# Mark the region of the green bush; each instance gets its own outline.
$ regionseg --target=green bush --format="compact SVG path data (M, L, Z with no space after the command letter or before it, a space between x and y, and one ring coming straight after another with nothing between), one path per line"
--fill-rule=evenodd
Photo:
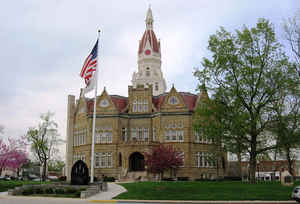
M46 190L45 188L45 193L48 194L53 194L54 192L52 188L47 188Z
M75 194L75 196L79 198L81 193L80 189L79 191L78 189Z
M57 188L59 189L55 189L55 193L58 194L64 194L65 192L65 190L61 188Z
M67 189L66 190L66 194L73 194L77 192L77 189L73 188L69 188Z
M43 189L39 188L35 189L34 188L34 193L37 194L43 194L44 193Z
M113 177L104 177L103 180L105 182L115 182L115 178Z
M33 189L29 188L28 189L24 189L23 193L21 194L26 195L32 195L34 193Z

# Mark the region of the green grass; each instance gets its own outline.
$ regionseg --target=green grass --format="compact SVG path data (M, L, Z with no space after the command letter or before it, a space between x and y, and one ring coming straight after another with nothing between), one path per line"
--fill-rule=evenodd
M39 181L2 181L1 179L0 184L0 192L4 192L19 186L21 186L25 184L38 184L42 183ZM42 182L43 183L50 183L48 182Z
M120 185L126 188L129 192L122 193L113 199L125 199L148 200L271 200L291 200L291 194L293 187L282 186L279 182L269 182L253 184L238 182L141 182L137 183L125 183ZM300 181L294 185L300 185Z

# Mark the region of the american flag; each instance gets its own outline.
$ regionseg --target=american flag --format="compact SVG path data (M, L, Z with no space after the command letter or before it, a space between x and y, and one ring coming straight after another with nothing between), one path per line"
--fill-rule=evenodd
M98 44L98 39L92 51L86 59L80 73L80 75L83 79L84 78L86 85L88 85L90 80L93 75L93 74L96 70L97 64Z

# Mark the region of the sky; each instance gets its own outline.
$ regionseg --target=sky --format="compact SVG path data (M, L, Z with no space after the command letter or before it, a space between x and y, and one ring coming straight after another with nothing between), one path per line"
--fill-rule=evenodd
M178 91L196 93L197 81L193 74L195 68L201 68L202 58L211 56L207 49L209 36L213 34L222 26L227 30L232 32L245 26L253 27L259 18L269 19L273 24L279 41L283 44L288 53L287 43L284 39L282 25L283 21L300 11L300 0L191 0L187 1L179 0L166 1L158 0L111 0L107 1L87 0L51 0L46 1L34 0L13 0L2 2L0 9L0 59L1 69L0 92L0 125L5 126L4 133L0 137L10 137L17 138L25 134L29 127L38 126L40 114L49 111L56 113L53 119L60 125L58 129L62 139L66 139L67 95L75 95L78 99L80 90L84 85L84 81L78 76L85 59L90 52L97 38L97 30L101 28L101 33L99 45L99 70L98 93L102 93L104 85L109 94L128 95L128 87L131 83L132 72L137 71L137 59L138 43L142 36L145 29L145 21L147 9L151 4L154 20L154 30L157 37L161 40L162 70L167 83L167 92L174 85ZM61 146L61 154L64 155L65 148Z

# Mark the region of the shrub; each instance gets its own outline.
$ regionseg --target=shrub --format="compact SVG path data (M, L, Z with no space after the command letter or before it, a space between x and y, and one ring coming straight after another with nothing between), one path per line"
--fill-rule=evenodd
M58 194L64 194L65 192L65 190L61 188L57 188L56 190L55 188L55 193Z
M81 191L82 190L77 190L75 194L76 197L80 197Z
M30 195L34 193L33 190L34 189L29 188L28 189L24 189L23 193L21 194L26 195Z
M177 177L177 180L180 181L189 181L189 177Z
M45 193L48 194L53 194L54 192L52 188L47 188L46 190L45 188Z
M66 176L61 176L57 179L60 181L66 181Z
M115 178L113 177L104 177L103 181L106 182L115 182Z
M242 178L237 176L225 176L224 179L224 181L242 181Z
M175 178L163 178L162 181L175 181Z
M76 190L78 189L73 188L70 188L66 189L66 194L73 194L78 191Z
M39 188L36 188L34 191L35 194L43 194L44 193L43 189Z

